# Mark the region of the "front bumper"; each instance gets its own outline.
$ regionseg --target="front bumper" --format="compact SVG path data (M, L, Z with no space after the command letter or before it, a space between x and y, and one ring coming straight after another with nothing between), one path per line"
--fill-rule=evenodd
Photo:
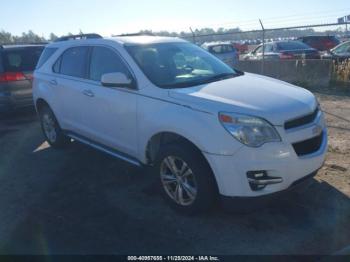
M232 156L215 155L207 153L204 154L210 165L216 178L220 194L229 197L257 197L264 196L288 189L296 182L313 173L317 170L321 168L324 162L328 144L327 137L327 130L324 123L323 113L310 125L295 130L285 131L283 127L277 128L282 138L282 142L268 143L259 148L251 148L243 146ZM315 125L323 128L322 142L319 149L311 154L302 156L298 156L293 147L292 144L315 136L314 131ZM247 174L249 171L260 171L265 170L269 176L282 178L282 182L269 185L262 189L255 191L251 188Z
M311 183L313 178L316 176L318 171L316 171L296 181L290 186L287 189L273 193L261 196L253 197L235 197L221 196L221 204L225 207L229 209L234 208L234 211L251 211L261 207L265 207L271 203L276 203L283 199L289 199L296 197L296 193L301 190L305 190L305 187Z

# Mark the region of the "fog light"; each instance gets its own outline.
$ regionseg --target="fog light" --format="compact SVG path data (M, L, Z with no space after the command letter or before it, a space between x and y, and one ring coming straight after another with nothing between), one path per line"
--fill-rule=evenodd
M280 177L274 177L268 176L268 175L267 171L249 171L248 173L247 171L247 176L250 187L253 191L258 191L263 189L268 185L276 184L284 182L282 181L284 180Z

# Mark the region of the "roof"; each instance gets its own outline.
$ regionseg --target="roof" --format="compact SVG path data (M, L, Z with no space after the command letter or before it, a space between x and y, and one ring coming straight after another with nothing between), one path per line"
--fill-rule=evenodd
M277 41L265 42L265 46L267 44L271 44L286 43L302 43L301 41L297 40L275 40ZM263 43L259 44L262 45L263 45Z
M203 46L209 46L224 45L231 45L233 44L228 41L218 41L216 42L207 42L202 45Z
M121 36L110 38L106 38L108 39L117 41L127 45L134 45L153 44L162 43L181 42L188 42L184 40L176 37L171 37L151 36L147 36L143 35L145 36Z
M77 44L75 45L86 44L97 44L103 42L112 42L110 41L116 42L122 45L142 45L162 43L188 42L184 40L179 38L173 37L148 36L118 36L116 37L107 38L85 39L78 39L55 42L51 43L50 46L61 46L72 45L72 43Z

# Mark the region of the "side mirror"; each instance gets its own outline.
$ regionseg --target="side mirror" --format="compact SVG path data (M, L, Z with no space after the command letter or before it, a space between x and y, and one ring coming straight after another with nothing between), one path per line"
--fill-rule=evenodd
M101 83L103 86L110 87L123 87L134 88L134 83L132 79L131 79L123 73L119 72L114 72L116 73L107 73L102 75L101 79Z

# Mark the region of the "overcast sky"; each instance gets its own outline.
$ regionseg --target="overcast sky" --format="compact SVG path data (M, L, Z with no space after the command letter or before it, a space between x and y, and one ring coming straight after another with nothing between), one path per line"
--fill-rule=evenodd
M221 27L229 28L238 26L244 29L255 29L259 27L258 21L260 17L268 28L284 26L318 23L336 22L336 18L350 14L350 0L334 0L330 1L316 0L295 0L291 1L253 0L147 0L62 0L36 0L14 1L2 1L1 6L0 28L13 34L18 35L25 31L31 30L40 35L47 36L51 31L58 35L66 34L67 32L78 33L80 29L84 32L95 32L107 36L114 34L137 32L142 29L177 31L189 31L189 27L197 28L210 27L216 28Z

